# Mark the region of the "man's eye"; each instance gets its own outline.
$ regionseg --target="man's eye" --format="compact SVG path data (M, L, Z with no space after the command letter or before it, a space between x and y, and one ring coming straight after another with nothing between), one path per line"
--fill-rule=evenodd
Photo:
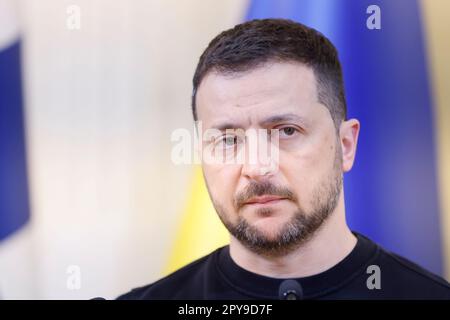
M233 145L237 142L237 138L233 136L232 137L228 136L229 137L225 137L224 140L225 145L229 145L229 146Z
M218 142L223 146L226 147L230 147L236 145L238 142L238 137L236 136L225 136L221 138L220 138Z
M280 130L280 135L285 136L291 136L295 134L298 130L294 127L290 126L291 127L286 127L278 129Z

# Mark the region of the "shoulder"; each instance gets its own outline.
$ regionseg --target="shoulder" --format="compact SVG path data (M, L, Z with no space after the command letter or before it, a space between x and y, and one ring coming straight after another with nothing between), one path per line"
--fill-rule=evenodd
M450 299L450 284L443 278L429 271L415 263L397 254L381 248L378 260L380 263L381 280L388 293L396 291L395 296L399 295L407 298L428 299Z
M117 300L141 300L156 299L186 299L186 297L190 297L190 299L201 299L201 288L205 280L204 277L208 268L212 267L214 256L220 249L217 250L187 265L151 284L133 289L129 292L119 296Z

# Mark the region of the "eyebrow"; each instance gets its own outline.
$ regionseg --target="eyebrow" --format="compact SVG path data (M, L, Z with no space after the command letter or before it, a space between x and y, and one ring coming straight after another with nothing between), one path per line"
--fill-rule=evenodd
M302 117L292 113L285 113L287 114L274 115L262 120L258 124L262 127L267 127L274 124L287 121L292 121L298 123L299 125L306 126L307 120ZM219 123L211 127L220 131L224 131L227 129L237 129L245 127L237 123L227 122Z
M302 117L292 113L286 113L288 114L275 115L267 118L259 122L259 125L263 127L282 122L289 121L295 122L301 125L306 125L307 122L305 118Z

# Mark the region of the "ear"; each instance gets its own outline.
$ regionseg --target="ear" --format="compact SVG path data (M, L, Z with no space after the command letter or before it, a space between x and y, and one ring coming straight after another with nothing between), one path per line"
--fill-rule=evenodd
M360 122L356 119L351 119L342 122L340 128L340 139L342 151L342 169L344 173L350 171L353 165L355 159L357 144L360 128Z

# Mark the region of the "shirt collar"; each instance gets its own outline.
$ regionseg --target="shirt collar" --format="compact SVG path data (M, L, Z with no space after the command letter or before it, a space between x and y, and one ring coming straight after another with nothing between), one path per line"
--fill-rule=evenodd
M340 288L350 281L355 277L365 271L365 267L370 260L375 257L379 249L377 245L367 238L357 233L353 232L357 238L357 243L351 252L342 260L339 263L327 270L318 274L306 277L294 278L301 286L303 290L303 298L309 299L318 297ZM220 273L226 282L236 290L246 295L261 299L278 299L278 293L280 285L285 279L273 278L257 274L249 271L236 264L230 255L229 246L226 246L219 250L216 256L216 265Z

